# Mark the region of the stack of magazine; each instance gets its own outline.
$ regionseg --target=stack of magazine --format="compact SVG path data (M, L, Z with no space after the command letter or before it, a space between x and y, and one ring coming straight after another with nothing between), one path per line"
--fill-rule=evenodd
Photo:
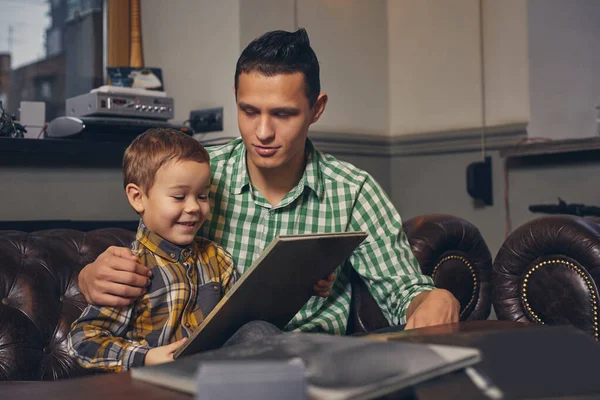
M246 363L248 372L247 376L226 373L216 387L222 398L231 398L225 396L225 392L244 393L244 385L257 384L272 385L273 379L268 375L251 374L253 361L259 366L266 361L303 360L308 396L313 399L370 399L396 392L432 378L472 365L480 361L480 352L475 348L409 343L393 341L385 342L374 341L356 337L343 337L320 334L298 333L285 333L257 341L223 348L180 358L171 363L132 369L132 378L193 394L203 378L202 374L197 374L198 370L215 363L222 369L223 362ZM248 382L249 376L254 382Z

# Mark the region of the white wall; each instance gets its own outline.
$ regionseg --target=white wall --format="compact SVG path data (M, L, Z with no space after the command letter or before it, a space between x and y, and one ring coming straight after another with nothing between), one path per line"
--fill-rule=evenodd
M387 56L386 0L297 0L297 26L306 28L313 47L320 61L322 90L328 94L329 100L326 111L318 122L313 127L314 131L348 133L387 134L389 121Z
M529 69L527 31L527 2L523 0L484 0L483 7L483 23L486 106L486 125L491 126L526 122L530 121L529 92Z
M478 127L482 125L482 87L479 0L389 0L388 6L389 65L390 85L390 130L392 135L398 135L453 130ZM526 4L520 0L484 0L483 31L484 46L486 126L528 121L529 116L527 77L528 70L527 55Z
M236 108L233 91L235 65L240 52L240 16L238 0L180 0L174 1L152 0L141 1L143 42L145 65L162 68L167 93L175 98L175 119L180 122L189 119L189 110L224 106L224 134L238 136Z
M481 103L479 58L479 29L477 0L454 0L450 2L443 0L394 0L388 2L389 62L390 88L390 130L393 135L397 135L471 127L480 125Z
M117 167L98 168L44 165L46 166L1 166L0 193L4 193L0 201L0 221L39 220L136 220L137 216L129 204L123 190L121 169Z
M529 0L529 14L528 19L529 39L531 111L531 121L528 129L530 137L569 138L596 136L596 124L595 107L600 104L600 0Z
M280 30L293 31L295 28L295 0L240 0L240 52L253 40L268 31L275 30Z

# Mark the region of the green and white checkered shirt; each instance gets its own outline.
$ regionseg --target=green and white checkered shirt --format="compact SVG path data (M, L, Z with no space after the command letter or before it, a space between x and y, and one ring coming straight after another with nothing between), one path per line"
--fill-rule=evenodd
M250 183L246 165L246 150L241 139L236 139L226 145L207 149L211 157L212 182L210 193L210 203L212 212L199 233L223 246L233 256L241 275L277 235L353 231L365 231L370 235L338 269L328 298L312 297L284 329L288 331L294 330L345 334L349 315L351 293L350 268L354 268L365 281L390 324L395 325L404 323L408 305L417 294L434 288L431 279L421 273L402 228L400 216L383 190L368 173L315 149L311 142L307 139L307 162L305 171L300 181L276 206L272 206Z

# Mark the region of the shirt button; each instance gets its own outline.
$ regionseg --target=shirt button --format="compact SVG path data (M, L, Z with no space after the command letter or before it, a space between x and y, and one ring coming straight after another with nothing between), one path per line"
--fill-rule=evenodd
M191 325L188 321L186 324L185 322L185 327L190 328L191 326Z
M213 288L214 291L218 291L219 289L220 288L216 285L214 285Z
M174 253L170 253L170 257L172 258L176 258L176 255Z

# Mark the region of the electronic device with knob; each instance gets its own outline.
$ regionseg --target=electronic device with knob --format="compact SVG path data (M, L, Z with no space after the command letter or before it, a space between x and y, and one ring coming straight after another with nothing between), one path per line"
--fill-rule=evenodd
M66 100L66 115L70 117L122 117L163 120L165 121L174 118L174 101L171 97L156 95L132 93L125 92L121 93L93 91L92 92L70 98Z

